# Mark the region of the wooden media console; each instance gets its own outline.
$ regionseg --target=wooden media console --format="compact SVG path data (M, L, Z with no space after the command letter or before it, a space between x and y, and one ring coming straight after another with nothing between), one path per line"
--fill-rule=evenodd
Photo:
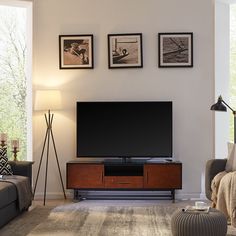
M147 162L139 163L141 162L133 162L129 163L93 161L89 162L79 161L70 161L67 164L66 172L67 170L67 189L74 189L74 198L79 199L87 196L82 196L79 192L86 190L96 190L101 191L108 190L131 191L129 190L140 191L170 191L170 195L163 195L175 201L175 189L182 189L182 163L180 162ZM157 196L154 192L154 196Z

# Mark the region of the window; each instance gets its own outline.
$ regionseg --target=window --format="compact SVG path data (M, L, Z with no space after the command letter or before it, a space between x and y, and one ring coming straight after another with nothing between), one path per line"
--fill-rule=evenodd
M32 7L30 2L18 1L8 1L8 4L2 5L0 0L0 91L0 132L8 134L8 140L19 139L20 143L20 151L17 156L19 160L30 160L31 158L31 124L31 102L32 98L31 89L31 40L32 36L31 29L31 11ZM8 142L8 154L10 157L11 153L10 142Z
M229 86L230 102L230 106L234 109L236 109L236 4L231 4L230 7L230 77ZM230 141L233 142L234 140L234 119L233 115L230 115Z

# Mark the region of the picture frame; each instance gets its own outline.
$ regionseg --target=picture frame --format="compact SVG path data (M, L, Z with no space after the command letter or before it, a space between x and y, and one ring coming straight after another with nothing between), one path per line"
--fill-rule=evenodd
M93 69L94 64L93 55L93 37L92 33L87 35L59 35L59 65L60 69Z
M193 67L193 33L191 32L176 32L174 33L158 33L158 66L161 67Z
M122 33L124 34L108 34L108 68L110 69L121 68L142 68L143 66L142 45L142 33L126 33L128 34Z

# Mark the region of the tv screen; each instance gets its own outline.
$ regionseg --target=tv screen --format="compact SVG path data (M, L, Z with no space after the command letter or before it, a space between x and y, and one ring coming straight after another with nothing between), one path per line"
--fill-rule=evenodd
M172 102L168 101L158 102L77 102L77 157L149 157L172 157Z

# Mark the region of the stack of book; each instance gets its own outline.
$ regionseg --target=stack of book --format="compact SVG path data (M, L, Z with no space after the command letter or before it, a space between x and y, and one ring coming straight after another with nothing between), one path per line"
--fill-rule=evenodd
M210 206L205 206L201 208L197 208L194 206L187 206L183 209L182 210L183 212L194 213L209 213L210 209Z

